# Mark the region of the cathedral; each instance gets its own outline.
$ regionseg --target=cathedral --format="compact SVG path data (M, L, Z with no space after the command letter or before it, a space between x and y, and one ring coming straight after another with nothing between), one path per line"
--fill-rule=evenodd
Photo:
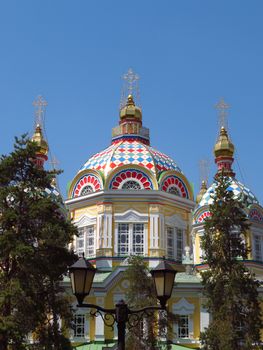
M111 144L105 149L91 156L86 160L70 183L65 204L70 216L77 227L79 234L72 243L72 247L79 256L84 255L97 269L91 292L86 301L107 308L113 308L118 301L124 299L129 286L129 281L123 277L123 272L127 267L127 258L132 255L142 256L150 268L155 268L163 258L172 266L182 264L184 272L178 272L175 279L172 295L168 303L169 310L178 316L178 322L174 324L171 336L172 350L178 350L187 348L200 349L199 335L209 325L209 314L203 305L202 286L199 272L208 267L203 263L200 243L204 230L204 220L210 216L209 206L213 201L214 183L208 185L204 180L199 193L195 199L189 180L175 161L165 154L151 146L149 129L144 126L141 108L137 105L135 95L127 94L119 112L119 124L112 129ZM247 239L251 250L249 258L245 263L255 274L258 280L262 280L263 274L262 266L263 242L263 209L254 194L236 178L232 167L234 160L235 147L229 137L227 128L222 125L214 149L214 157L218 173L223 171L231 180L230 188L236 197L244 203L248 220L251 224ZM72 298L73 307L75 307L75 328L68 333L73 345L79 350L114 349L117 337L117 329L105 326L101 317L89 317L89 309L76 308L76 299ZM70 278L64 280L64 284L70 294ZM46 148L42 154L46 156Z

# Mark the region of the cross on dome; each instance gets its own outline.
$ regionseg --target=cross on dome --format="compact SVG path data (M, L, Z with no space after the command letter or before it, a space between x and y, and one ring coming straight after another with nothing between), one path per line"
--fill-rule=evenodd
M43 130L44 127L44 122L46 107L48 104L44 97L40 95L38 95L36 99L32 103L35 108L35 125L40 125Z
M230 105L225 102L224 98L221 98L217 104L216 103L215 107L218 111L219 125L219 131L223 126L227 131L228 129L228 122L227 118L228 114L228 110L230 107Z
M126 103L128 95L132 95L136 101L136 103L139 107L139 102L140 98L139 93L139 79L140 79L139 75L132 70L130 67L126 73L122 75L123 82L123 86L122 90L120 108L122 108Z

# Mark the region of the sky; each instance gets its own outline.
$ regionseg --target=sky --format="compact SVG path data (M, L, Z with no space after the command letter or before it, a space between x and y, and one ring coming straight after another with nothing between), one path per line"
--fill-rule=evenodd
M263 88L263 0L183 0L136 0L132 1L120 0L41 0L1 0L0 8L0 154L7 154L13 149L14 137L27 132L32 135L35 115L32 103L38 95L43 95L48 103L45 119L45 130L52 155L59 161L59 168L65 171L58 177L61 190L65 197L67 185L86 161L95 153L107 147L111 140L111 128L117 125L122 84L122 76L131 67L140 77L140 92L144 126L149 127L152 146L172 157L198 192L200 184L199 160L204 159L210 161L209 179L211 183L216 170L213 155L213 147L218 134L218 113L214 106L222 96L230 106L228 118L229 132L236 148L234 169L237 178L252 190L262 204L263 198L262 174L263 166L261 151L263 147L263 106L262 102Z

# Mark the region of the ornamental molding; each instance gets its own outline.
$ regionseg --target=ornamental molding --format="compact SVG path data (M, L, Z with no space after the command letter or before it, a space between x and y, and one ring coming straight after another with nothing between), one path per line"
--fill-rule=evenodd
M115 222L148 222L148 215L146 214L142 214L134 210L127 210L126 212L122 213L115 214L114 217Z
M165 220L165 224L169 226L185 229L187 228L187 223L179 217L179 216L175 214L175 215L168 217L166 215Z
M74 221L74 224L78 227L83 227L92 225L96 224L96 222L97 218L95 217L90 217L86 215L82 216L78 221Z
M195 306L194 305L194 304L189 303L185 298L181 298L178 303L173 304L173 311L175 314L184 315L190 315L194 313Z

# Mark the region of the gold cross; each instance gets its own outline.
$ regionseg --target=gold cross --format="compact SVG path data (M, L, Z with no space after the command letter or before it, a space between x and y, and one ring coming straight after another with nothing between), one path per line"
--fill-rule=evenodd
M47 101L43 98L44 97L40 95L38 96L37 96L36 100L33 101L33 105L35 108L35 122L36 126L38 124L43 128L46 106L48 105Z
M219 126L221 129L222 125L225 129L228 129L227 120L228 110L230 107L230 105L225 102L223 98L221 98L217 104L216 103L215 107L219 112Z

